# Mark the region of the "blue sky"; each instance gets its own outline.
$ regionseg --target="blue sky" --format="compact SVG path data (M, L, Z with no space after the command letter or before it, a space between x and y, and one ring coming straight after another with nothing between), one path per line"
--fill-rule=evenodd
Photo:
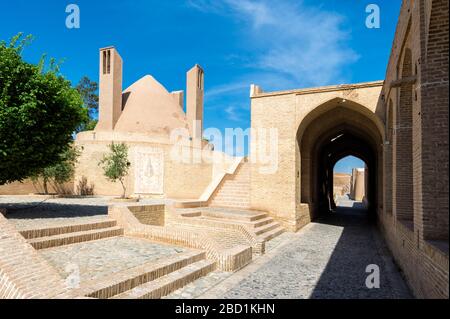
M326 1L308 0L188 0L156 1L152 0L102 1L75 0L69 1L42 1L16 0L3 3L0 12L0 39L7 40L18 32L35 35L35 40L23 55L29 62L37 62L42 54L64 60L61 72L75 84L84 74L94 80L98 80L98 48L112 45L116 46L124 60L124 88L145 75L150 73L170 91L185 89L185 72L197 62L205 69L205 127L216 127L222 130L226 127L240 127L245 129L250 126L249 85L255 83L267 91L335 84L383 80L398 17L401 0L330 0ZM65 25L66 14L65 9L69 3L76 3L81 9L81 29L67 29ZM381 9L381 29L366 29L366 5L376 3Z
M347 156L336 163L334 168L334 172L351 174L352 172L352 168L364 168L365 166L365 162L358 158L353 156Z

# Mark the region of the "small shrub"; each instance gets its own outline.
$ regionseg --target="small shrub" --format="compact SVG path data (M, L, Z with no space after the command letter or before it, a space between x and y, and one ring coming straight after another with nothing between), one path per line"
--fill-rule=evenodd
M108 180L114 182L119 181L123 189L123 193L121 198L126 198L126 188L124 182L125 175L127 176L129 168L131 164L128 159L128 148L126 144L122 143L117 144L113 143L108 146L110 150L110 152L104 155L103 159L99 162L99 166L103 167L104 173Z
M94 195L94 185L91 183L89 186L87 178L84 175L79 181L77 187L77 194L83 196L90 196Z

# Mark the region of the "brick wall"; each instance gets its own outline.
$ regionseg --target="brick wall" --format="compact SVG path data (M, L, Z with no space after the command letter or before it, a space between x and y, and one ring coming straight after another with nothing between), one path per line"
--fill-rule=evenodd
M385 147L386 152L392 151L393 157L392 164L387 157L385 164L385 204L392 198L393 216L388 209L379 214L379 223L388 245L396 261L403 271L408 283L417 297L424 298L448 298L449 267L448 258L448 218L449 214L448 197L448 49L448 0L404 0L402 6L382 94L384 101L392 101L393 110L387 109L388 113L392 112L396 125L393 148ZM411 133L406 134L402 126L412 127ZM396 86L392 84L400 80L402 85ZM413 81L404 81L412 75ZM393 179L389 174L392 165ZM386 124L389 130L389 115ZM389 190L394 190L393 199ZM405 169L411 172L405 175ZM405 121L411 124L404 125Z
M413 189L413 163L412 140L412 132L413 128L412 117L412 84L406 83L401 85L400 90L400 99L397 111L394 140L394 155L395 175L394 194L396 206L396 215L399 220L409 221L413 221ZM400 72L402 79L412 75L412 58L410 48L405 48Z
M213 176L213 164L205 161L201 163L184 163L172 160L171 155L173 145L166 142L140 142L138 139L134 141L124 133L118 133L114 135L116 143L125 142L129 147L129 158L131 165L129 172L124 181L127 191L127 195L135 194L135 161L134 150L139 149L144 150L148 149L155 150L163 154L162 173L163 177L162 186L162 192L150 194L142 194L142 196L157 197L155 198L164 197L176 199L195 199L200 197L211 181ZM114 183L107 180L98 164L104 154L108 152L107 146L112 142L109 140L102 140L98 135L95 140L85 138L77 140L77 145L84 148L76 169L75 180L77 181L84 176L88 178L88 183L94 185L94 193L97 195L121 195L122 188L119 182ZM192 148L186 151L191 152Z
M134 215L142 224L158 226L165 226L165 205L146 205L144 206L129 206L129 209Z
M22 182L15 182L8 184L0 185L0 195L27 195L37 193L44 193L44 188L41 181L34 182L29 179L27 179ZM64 192L69 194L73 189L73 181L69 181L69 182L62 185ZM49 193L55 193L59 192L51 185L48 185L48 189Z
M429 27L423 31L422 46L422 62L420 66L422 74L422 80L420 84L421 106L421 116L422 132L421 136L422 158L422 191L424 200L422 204L423 210L422 218L423 228L423 238L433 240L448 240L449 204L448 190L449 180L449 138L448 124L449 120L449 26L449 2L445 0L435 0L430 3L426 3L429 7L429 21L423 24Z
M0 240L0 298L9 298L13 299L20 298L57 298L62 297L68 292L68 288L55 269L40 255L26 241L9 221L0 212L0 227L1 231Z

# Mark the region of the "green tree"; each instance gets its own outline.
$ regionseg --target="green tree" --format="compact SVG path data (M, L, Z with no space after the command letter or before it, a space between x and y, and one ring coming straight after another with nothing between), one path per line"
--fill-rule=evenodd
M104 155L102 159L98 164L104 169L104 174L107 178L109 180L113 182L119 181L121 184L123 189L123 193L121 198L125 198L126 194L126 188L124 182L124 178L127 176L130 165L131 165L128 159L128 148L126 144L122 143L117 144L113 143L108 146L110 152Z
M17 34L8 45L4 41L0 42L0 185L10 182L19 181L36 174L59 161L61 156L68 148L73 139L73 133L80 124L86 121L88 115L78 92L71 86L70 82L60 75L58 66L52 59L46 71L44 57L38 65L33 65L24 61L21 56L23 48L30 42L30 36L24 38L21 34Z
M36 182L41 179L42 181L45 194L48 194L48 185L52 185L55 190L59 193L65 193L66 189L63 189L63 184L70 181L73 177L75 172L75 167L77 160L80 155L80 151L76 146L71 146L64 151L60 156L58 162L55 164L45 168L38 173L32 176L32 180Z
M98 115L99 100L98 93L98 83L90 80L87 76L84 76L79 82L76 88L82 98L84 106L88 111L89 117L86 123L84 123L79 127L78 132L85 131L94 130L98 122L99 121L94 118L99 116Z

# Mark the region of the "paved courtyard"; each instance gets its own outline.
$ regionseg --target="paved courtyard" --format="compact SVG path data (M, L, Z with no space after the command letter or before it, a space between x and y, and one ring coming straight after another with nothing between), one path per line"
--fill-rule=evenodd
M188 251L189 250L180 247L151 242L143 239L120 237L114 237L112 238L87 242L43 250L39 252L58 270L62 278L65 278L75 270L79 271L81 282L106 276L111 275L122 270L128 269L166 257Z
M6 208L8 211L8 219L20 230L34 228L52 226L65 225L88 222L92 222L107 219L108 207L111 203L112 197L105 196L77 198L53 198L42 196L0 196L0 208ZM143 199L139 202L144 205L147 204L158 204L166 202L165 200L155 199Z
M369 222L360 204L341 197L337 212L305 227L297 233L285 233L268 242L265 255L255 257L252 263L236 273L215 271L172 293L165 298L223 298L227 299L242 298L256 299L261 298L411 298L410 292L375 226ZM73 264L78 267L82 281L98 278L151 261L187 251L183 248L124 237L116 237L107 239L42 250L43 256L53 264L64 278L73 270ZM77 222L86 220L107 218L107 208L110 198L104 197L81 199L42 199L26 196L0 196L0 207L8 207L11 213L7 217L21 230L40 224ZM365 284L367 276L366 267L372 263L380 268L380 289L368 289ZM144 200L143 203L156 203L155 200Z

